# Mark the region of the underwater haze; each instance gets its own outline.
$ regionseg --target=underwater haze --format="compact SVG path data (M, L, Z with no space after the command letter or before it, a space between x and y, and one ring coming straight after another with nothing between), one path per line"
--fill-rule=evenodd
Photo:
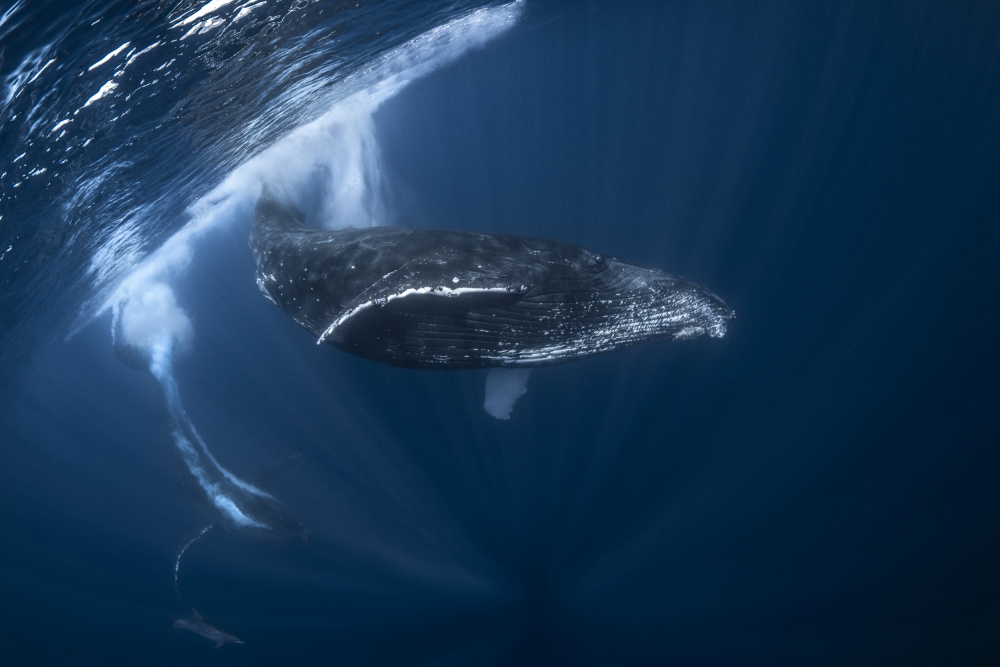
M1000 261L1000 5L992 2L472 1L183 0L130 2L5 0L0 18L0 665L989 665L1000 661ZM725 335L649 344L535 370L506 384L483 370L427 372L379 364L321 344L260 294L248 238L262 184L280 188L317 228L397 226L536 236L570 243L687 278L721 297L736 314Z

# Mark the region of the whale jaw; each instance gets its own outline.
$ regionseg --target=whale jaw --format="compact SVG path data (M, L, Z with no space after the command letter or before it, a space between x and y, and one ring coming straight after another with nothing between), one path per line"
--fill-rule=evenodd
M362 357L402 367L430 369L466 369L496 367L530 367L557 364L650 342L691 339L703 335L722 338L734 313L722 301L706 289L671 275L614 260L602 272L571 280L553 278L522 292L500 283L492 290L449 292L445 286L401 287L396 298L390 298L357 312L340 322L326 342Z

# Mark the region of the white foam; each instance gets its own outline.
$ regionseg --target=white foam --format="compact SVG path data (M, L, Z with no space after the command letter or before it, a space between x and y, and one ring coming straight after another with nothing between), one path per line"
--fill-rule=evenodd
M134 290L123 303L119 313L123 343L146 351L163 353L175 349L182 350L190 347L194 332L192 323L185 312L178 306L173 290L163 282L152 282L146 284L133 286Z
M233 523L246 528L269 528L264 524L255 520L241 511L237 504L223 493L220 492L212 497L213 503L223 516L227 516Z
M369 226L384 223L385 217L383 172L372 117L379 106L416 78L429 73L503 33L515 23L522 9L522 0L498 7L480 9L434 29L387 53L339 86L339 90L356 91L339 100L319 119L298 128L230 173L219 185L189 208L189 222L137 265L134 259L134 230L142 221L136 220L121 234L116 234L92 256L91 274L104 279L124 266L134 267L101 304L94 316L115 308L159 285L164 285L189 264L196 241L209 230L238 220L243 221L259 195L262 181L270 182L295 195L319 188L324 192L318 217L330 228ZM178 27L192 24L233 1L214 0L173 25ZM116 83L109 80L84 106L89 105L114 91ZM304 97L315 92L309 87L303 93ZM261 3L244 5L249 9ZM125 44L108 57L125 48Z

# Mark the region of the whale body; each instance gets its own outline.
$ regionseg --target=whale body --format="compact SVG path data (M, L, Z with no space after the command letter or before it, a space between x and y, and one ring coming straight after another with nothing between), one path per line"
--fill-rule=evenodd
M256 205L249 243L256 262L256 281L262 293L321 342L371 360L403 367L426 369L464 369L498 367L532 367L566 362L643 343L693 338L702 335L721 338L734 314L718 295L685 279L563 242L519 235L382 227L325 230L305 226L305 215L289 200L265 188Z

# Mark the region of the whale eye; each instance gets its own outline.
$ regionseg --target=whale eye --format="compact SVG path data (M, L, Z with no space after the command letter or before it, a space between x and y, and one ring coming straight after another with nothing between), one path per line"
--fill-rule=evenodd
M591 273L597 273L605 269L607 265L607 261L601 255L591 255L583 258L581 265L582 270Z

